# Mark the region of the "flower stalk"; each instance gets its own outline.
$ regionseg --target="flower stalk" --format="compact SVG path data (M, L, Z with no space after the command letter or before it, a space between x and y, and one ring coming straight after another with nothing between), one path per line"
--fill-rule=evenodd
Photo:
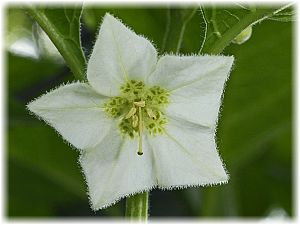
M148 192L142 192L144 193L140 193L126 199L126 205L125 218L126 218L132 221L138 221L140 222L147 221L148 217Z

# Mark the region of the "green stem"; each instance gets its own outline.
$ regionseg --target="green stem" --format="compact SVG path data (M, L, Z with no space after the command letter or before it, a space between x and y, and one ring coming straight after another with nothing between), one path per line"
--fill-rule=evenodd
M222 34L222 38L220 38L213 44L209 46L205 46L203 49L202 53L213 54L220 54L224 49L224 48L228 46L231 42L241 31L245 29L250 25L267 17L271 14L272 14L272 9L266 8L262 8L260 9L256 9L255 13L251 13L248 15L242 20L236 24L224 34Z
M27 8L26 8L28 12L37 22L40 26L47 34L51 40L63 57L66 62L66 63L70 68L74 75L77 79L82 80L84 79L85 75L86 60L81 48L78 55L72 54L72 53L66 43L64 37L63 39L55 26L44 13L43 14L40 10L33 7L29 7Z
M125 218L128 218L129 220L142 221L147 221L148 217L148 192L142 192L144 193L140 193L126 199L126 205Z

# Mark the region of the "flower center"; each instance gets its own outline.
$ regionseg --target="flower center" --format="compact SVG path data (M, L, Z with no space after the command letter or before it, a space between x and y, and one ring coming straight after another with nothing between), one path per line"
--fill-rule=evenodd
M138 149L137 153L141 155L143 154L142 147L142 135L144 130L147 130L150 135L155 136L164 132L164 125L168 122L164 112L165 107L169 104L169 92L165 89L158 86L146 87L142 81L130 80L120 87L121 96L111 98L106 102L104 104L104 110L109 117L116 118L120 118L119 126L121 133L133 139L136 135L139 139Z

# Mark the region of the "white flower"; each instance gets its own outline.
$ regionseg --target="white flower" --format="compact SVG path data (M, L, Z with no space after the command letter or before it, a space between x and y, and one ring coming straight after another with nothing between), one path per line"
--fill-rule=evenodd
M233 61L233 57L217 56L180 56L164 55L157 60L157 51L149 41L128 29L119 20L106 13L98 37L88 64L87 73L88 83L73 83L62 86L31 102L28 106L29 110L36 114L56 129L62 136L66 140L81 151L80 162L87 180L92 208L96 210L109 206L124 197L130 195L157 187L161 189L168 189L217 184L227 182L228 177L218 154L214 136L224 84L229 74Z

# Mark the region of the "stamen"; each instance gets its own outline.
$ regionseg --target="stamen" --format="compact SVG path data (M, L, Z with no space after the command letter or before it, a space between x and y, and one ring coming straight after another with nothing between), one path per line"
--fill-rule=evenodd
M125 119L131 118L136 112L137 111L135 107L132 107L128 113L125 117Z
M152 110L153 109L147 108L146 107L146 111L148 115L148 116L154 120L156 119L156 117Z
M132 125L134 128L138 126L138 119L139 121L138 116L134 115L133 115L132 118Z
M138 102L134 102L134 106L135 105L139 107L145 107L145 101L140 101Z
M142 133L143 125L142 116L142 112L141 107L138 108L139 112L139 120L138 118L139 124L138 134L139 136L138 150L137 154L139 155L142 155L143 154L142 147Z

